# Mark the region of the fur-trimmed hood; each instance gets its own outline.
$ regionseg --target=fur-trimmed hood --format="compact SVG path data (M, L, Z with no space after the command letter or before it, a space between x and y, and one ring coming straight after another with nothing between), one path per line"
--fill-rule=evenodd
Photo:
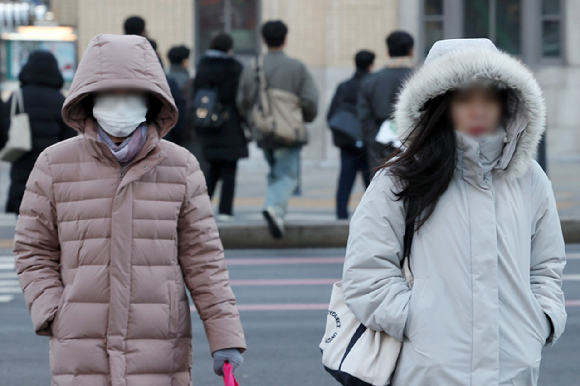
M506 128L506 144L498 167L499 173L515 179L526 173L531 160L535 158L537 146L545 129L546 108L540 87L531 71L519 60L497 49L489 39L451 39L437 42L430 51L423 66L416 71L406 82L399 95L395 110L394 117L400 137L409 141L414 140L409 135L420 119L423 107L427 101L448 91L459 88L474 81L487 80L510 90L509 106L511 119Z

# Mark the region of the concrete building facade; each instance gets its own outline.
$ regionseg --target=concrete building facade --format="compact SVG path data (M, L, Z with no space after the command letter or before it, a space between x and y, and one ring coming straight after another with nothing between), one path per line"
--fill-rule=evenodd
M212 34L219 30L230 31L234 36L241 60L247 60L262 49L259 39L259 27L262 21L280 18L290 26L286 52L304 61L312 71L321 93L319 118L310 126L311 140L304 153L305 159L318 162L337 162L338 156L325 123L326 108L337 84L350 76L354 69L353 56L359 48L371 49L377 53L376 68L381 68L387 61L385 36L395 29L405 29L416 37L417 63L421 62L431 43L439 38L490 37L502 48L519 56L535 71L544 90L548 108L548 152L549 156L574 157L580 155L580 111L577 107L580 101L580 0L286 0L51 0L51 6L57 21L63 25L72 25L78 29L80 56L92 37L99 33L122 33L122 22L129 15L142 15L147 21L148 34L158 42L160 54L164 54L172 44L185 44L198 54L203 50ZM253 148L251 157L260 158L260 153Z

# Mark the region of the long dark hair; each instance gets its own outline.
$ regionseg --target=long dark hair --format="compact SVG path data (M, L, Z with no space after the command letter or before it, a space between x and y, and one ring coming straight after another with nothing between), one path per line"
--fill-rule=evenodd
M413 140L404 139L405 151L397 150L391 155L384 165L388 172L400 182L402 189L394 194L405 203L407 214L407 225L415 224L415 230L419 229L432 214L439 199L449 186L454 173L456 162L456 139L450 113L451 91L427 101L423 108L423 112L419 121L409 135Z
M386 161L382 167L400 183L401 190L395 193L398 199L405 202L407 214L406 221L408 225L414 224L415 231L421 228L434 211L440 197L444 194L452 180L455 171L457 160L457 148L455 131L452 120L450 108L453 91L449 91L426 102L422 109L421 118L408 136L404 141L405 150L396 150ZM498 95L502 105L503 117L503 123L506 124L510 114L507 107L508 102L508 90L498 90Z

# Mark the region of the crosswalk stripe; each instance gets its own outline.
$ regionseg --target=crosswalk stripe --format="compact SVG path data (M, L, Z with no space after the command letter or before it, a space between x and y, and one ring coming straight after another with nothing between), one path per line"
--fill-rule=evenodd
M8 271L10 272L0 272L0 280L7 279L17 279L18 277L16 273L14 272L12 272Z
M563 276L563 280L566 281L580 281L580 274L564 274Z
M0 263L0 270L12 270L12 272L15 268L14 262L10 263Z
M15 286L11 287L0 287L0 294L13 294L22 293L22 290L19 285L18 287Z
M0 303L6 303L12 300L15 297L12 295L0 295Z

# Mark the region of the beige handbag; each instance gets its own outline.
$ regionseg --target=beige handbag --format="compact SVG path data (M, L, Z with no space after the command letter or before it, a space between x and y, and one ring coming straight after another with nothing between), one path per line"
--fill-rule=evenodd
M367 328L360 322L350 310L344 300L342 282L337 282L333 286L327 319L325 334L320 344L323 365L328 372L343 385L348 386L362 385L383 386L389 385L400 353L402 343L383 332L374 331ZM404 266L405 274L411 284L412 282L408 266Z
M25 113L22 92L19 88L13 95L11 106L10 119L10 125L8 133L8 139L5 146L0 152L0 160L13 163L32 149L32 140L29 116ZM18 109L18 115L16 112Z
M253 124L265 137L280 145L289 146L303 144L307 143L307 131L303 121L302 111L300 98L293 93L280 89L272 88L268 86L266 77L263 68L262 57L255 62L256 78L258 85L257 95L254 104L251 115Z

